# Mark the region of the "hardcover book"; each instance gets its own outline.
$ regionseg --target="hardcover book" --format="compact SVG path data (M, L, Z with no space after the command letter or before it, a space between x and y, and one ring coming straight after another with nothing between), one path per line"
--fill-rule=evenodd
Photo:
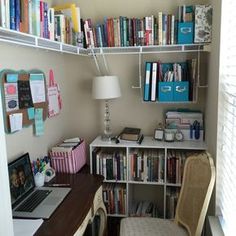
M137 141L140 135L141 129L137 128L135 128L125 127L120 136L120 139L131 141Z

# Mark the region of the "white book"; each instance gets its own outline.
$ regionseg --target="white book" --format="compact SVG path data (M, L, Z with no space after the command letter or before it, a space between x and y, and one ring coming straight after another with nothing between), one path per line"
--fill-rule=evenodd
M35 28L36 26L35 31L35 35L39 37L40 37L40 27L41 29L40 24L40 0L35 0L35 10L34 8L36 16L36 20L35 25L36 23Z
M158 44L161 45L163 44L162 35L163 25L162 16L162 12L159 12L158 15Z
M48 11L48 22L49 38L51 40L55 40L55 23L54 12L54 8L49 8Z
M154 62L152 64L152 76L151 91L151 101L156 101L156 97L157 85L157 64L158 63Z
M7 0L0 0L0 26L6 28L6 10L5 1Z
M10 10L10 5L9 0L5 0L5 8L6 22L6 28L10 29L10 11L9 8Z
M176 42L174 42L175 36L175 17L173 14L171 17L171 43L172 45Z
M33 18L32 13L33 9L31 8L33 7L32 0L29 0L28 7L28 12L29 20L28 18L29 26L29 34L33 34L33 25L32 16Z

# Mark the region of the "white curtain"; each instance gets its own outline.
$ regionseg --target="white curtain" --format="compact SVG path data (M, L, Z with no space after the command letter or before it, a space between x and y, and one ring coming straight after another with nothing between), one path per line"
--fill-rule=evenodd
M220 77L219 86L218 128L217 163L216 209L216 213L220 216L220 220L222 224L223 230L226 236L236 235L236 0L222 0L221 33Z

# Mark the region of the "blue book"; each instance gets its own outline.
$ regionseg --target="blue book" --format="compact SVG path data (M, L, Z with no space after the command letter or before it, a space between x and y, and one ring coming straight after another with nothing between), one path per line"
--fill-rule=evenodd
M105 26L103 23L101 26L102 42L103 47L107 47L107 44L105 36Z
M49 39L49 35L48 24L48 3L44 2L43 3L44 9L44 13L43 15L44 19L43 23L44 21L44 25L43 29L44 27L43 33L43 37Z
M15 8L15 0L10 0L10 29L15 30L16 30L16 23Z
M144 101L150 101L150 89L151 73L151 62L146 62L146 71L144 85Z
M20 31L20 25L21 13L20 0L15 0L15 15L16 29L18 31Z
M107 31L108 33L107 29L108 31L107 26L107 17L104 17L104 37L106 44L107 47L108 45L108 36Z
M123 17L121 16L119 17L120 23L120 37L121 45L123 48L124 44L124 40L123 25Z

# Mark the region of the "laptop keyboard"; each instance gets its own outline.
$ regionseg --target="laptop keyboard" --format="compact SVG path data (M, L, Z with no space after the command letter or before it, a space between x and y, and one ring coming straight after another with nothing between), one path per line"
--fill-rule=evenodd
M16 211L28 212L32 212L48 195L53 191L49 190L36 190L26 201L17 208L16 207Z

